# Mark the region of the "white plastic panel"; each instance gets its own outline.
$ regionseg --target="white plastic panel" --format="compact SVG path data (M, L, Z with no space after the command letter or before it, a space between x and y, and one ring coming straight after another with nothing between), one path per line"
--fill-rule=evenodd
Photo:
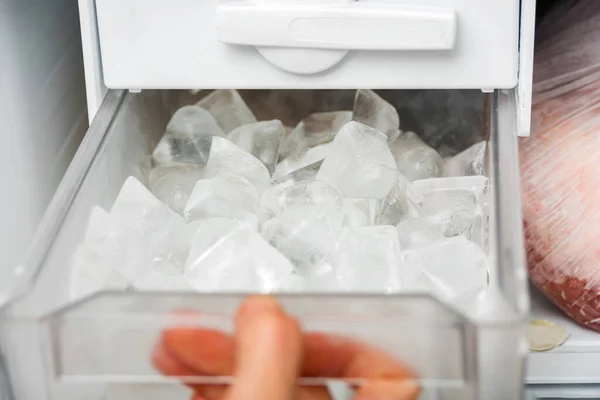
M316 45L321 37L312 37L312 49L284 48L288 53L273 56L273 45L282 45L281 38L269 37L282 30L286 31L292 24L261 26L270 23L264 19L249 19L246 25L247 32L271 32L260 40L256 37L247 45L225 43L219 40L217 5L231 4L230 0L96 0L96 6L104 81L109 88L141 89L153 88L382 88L512 88L517 84L518 61L519 1L441 0L360 0L365 15L375 10L382 15L387 6L391 10L403 10L406 19L407 10L431 7L446 18L450 15L456 30L455 39L441 44L424 39L423 23L417 25L414 41L391 38L379 44L377 50L364 50L387 33L380 31L370 31L371 40L367 45L359 40L342 37L322 39L329 45ZM302 64L291 73L276 66L263 56L265 47L273 59L301 60ZM318 2L323 7L348 7L353 4L337 0L323 0ZM260 8L276 2L239 0L237 4ZM350 32L361 24L352 19L337 24ZM295 4L308 7L316 1L304 2L281 0L277 3ZM326 25L320 25L321 34L334 34ZM242 32L237 31L235 40L230 36L223 39L237 42ZM418 50L408 49L410 43L417 43ZM285 43L303 46L294 39ZM284 68L293 68L294 62L288 62ZM253 44L262 44L260 53ZM354 48L345 53L340 47ZM283 20L295 20L288 14ZM320 59L330 57L326 64ZM331 50L333 40L337 49ZM398 34L394 29L389 35ZM307 26L301 26L304 33Z

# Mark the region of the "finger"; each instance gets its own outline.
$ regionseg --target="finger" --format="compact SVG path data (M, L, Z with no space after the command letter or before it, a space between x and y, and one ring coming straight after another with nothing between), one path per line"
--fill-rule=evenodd
M156 368L166 376L185 377L197 376L198 373L182 364L179 360L168 352L162 344L158 344L155 348L152 355L152 361ZM227 389L227 386L221 385L196 384L187 382L186 386L190 387L198 398L204 400L218 400L222 398Z
M312 377L349 378L396 378L396 380L409 380L416 379L416 375L405 365L388 354L373 347L344 337L319 333L307 333L304 339L305 355L302 375Z
M302 359L302 338L299 325L295 320L284 313L275 299L268 297L256 297L247 299L238 312L236 319L236 360L235 383L228 395L228 400L243 400L252 399L275 400L294 399L296 394L296 384Z
M234 357L235 345L233 338L222 332L210 329L191 327L179 327L166 329L162 334L160 342L168 352L188 368L195 371L197 375L229 375L233 372L235 361Z
M391 380L374 380L361 387L353 398L353 400L417 400L420 394L420 388L417 384L410 382L393 379Z

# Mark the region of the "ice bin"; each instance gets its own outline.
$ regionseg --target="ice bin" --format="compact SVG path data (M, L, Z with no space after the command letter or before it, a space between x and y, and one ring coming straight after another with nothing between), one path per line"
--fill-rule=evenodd
M29 258L15 279L14 294L1 319L3 378L10 384L0 386L16 399L127 399L158 398L186 398L176 378L164 378L152 367L150 353L162 327L189 324L229 331L233 329L232 317L244 296L230 294L103 292L73 303L69 299L69 264L94 204L109 208L126 178L131 175L143 179L150 166L150 155L176 107L191 103L193 95L185 91L150 90L135 94L122 90L110 90L51 204ZM484 138L488 140L487 167L492 193L488 247L492 267L489 293L483 293L484 300L466 299L459 304L446 304L425 293L406 293L394 295L370 294L310 294L278 296L284 307L298 317L306 330L341 335L375 346L405 362L417 372L427 399L519 399L522 391L522 378L526 351L522 329L528 306L521 225L515 107L513 91L496 91L488 95L477 91L389 91L378 92L398 108L404 129L422 127L423 137L444 155L455 153ZM291 125L311 112L351 107L353 91L249 91L240 91L259 120L275 116L277 102L301 111L277 116ZM229 377L181 377L188 382L230 382ZM198 317L176 318L170 312L181 308L199 311ZM303 377L302 384L319 384L332 377ZM425 106L437 111L433 119L421 108ZM362 377L354 377L345 383L360 384ZM451 123L439 125L445 119Z

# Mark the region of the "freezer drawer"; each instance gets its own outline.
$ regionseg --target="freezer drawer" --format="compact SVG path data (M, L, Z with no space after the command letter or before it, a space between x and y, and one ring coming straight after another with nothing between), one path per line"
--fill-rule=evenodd
M183 324L229 332L233 331L232 317L245 295L162 292L106 291L76 301L69 296L70 266L94 205L109 209L125 180L132 175L144 181L150 165L150 155L175 109L193 101L187 91L146 91L136 94L114 89L108 94L57 193L51 205L13 295L1 318L2 364L6 366L9 384L16 399L126 399L157 386L156 393L179 393L174 379L161 376L151 364L152 349L163 328ZM428 398L451 399L517 399L521 397L524 360L523 321L528 309L526 274L524 268L514 104L514 92L484 95L479 91L381 91L381 95L397 107L407 130L421 125L425 139L446 154L458 152L481 138L488 140L487 168L492 192L488 246L491 265L489 288L458 304L447 304L427 293L405 293L393 295L347 293L343 294L279 295L283 307L298 317L306 331L331 335L372 346L406 363L416 372ZM284 106L277 116L290 126L311 112L351 107L354 91L262 91L242 91L257 119L273 118L279 104ZM366 377L302 377L301 384L323 384L331 379L359 385ZM183 376L182 381L229 383L229 377ZM197 312L191 315L172 314L180 308ZM299 110L300 117L289 110Z
M519 57L519 1L437 0L360 0L265 1L235 0L95 0L97 21L101 68L105 85L113 89L210 88L391 88L424 89L434 88L487 89L512 88L517 84Z

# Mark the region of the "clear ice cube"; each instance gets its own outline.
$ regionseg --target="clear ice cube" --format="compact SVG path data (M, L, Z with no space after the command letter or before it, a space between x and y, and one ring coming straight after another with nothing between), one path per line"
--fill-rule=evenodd
M189 221L204 219L212 217L223 217L240 220L252 225L256 225L258 220L257 214L259 202L259 196L255 186L251 184L248 180L240 176L233 176L215 177L198 181L195 186L184 209L184 217Z
M190 259L186 266L185 277L190 284L197 290L205 292L223 291L244 292L270 292L276 289L281 283L292 271L293 267L287 259L265 241L258 233L248 229L239 229L230 233L220 239L199 257L195 259Z
M375 220L378 207L378 199L370 198L345 198L343 203L344 205L344 217L343 224L344 226L355 227L370 226L375 224Z
M301 154L292 156L285 159L278 163L272 178L274 183L282 183L288 181L296 182L308 180L314 180L320 168L329 148L330 144L328 143L311 148Z
M185 278L181 270L171 267L172 268L154 269L133 281L132 285L135 290L146 291L193 291L193 288Z
M396 175L396 179L395 183L385 197L379 201L378 210L378 214L376 220L376 224L381 225L396 225L403 219L411 217L416 217L419 213L419 207L409 198L408 191L410 183L399 171Z
M441 176L443 172L443 160L436 151L425 143L413 132L403 132L399 138L390 145L390 149L396 162L398 170L411 182L417 180Z
M357 291L390 292L398 290L401 283L396 274L400 259L400 247L396 228L392 226L372 226L355 228L345 227L341 233L336 247L335 262L334 266L338 280L346 290Z
M345 197L358 198L384 198L394 184L396 177L396 164L386 142L386 137L380 132L359 122L351 121L342 128L330 145L326 156L315 179L328 182L339 188Z
M398 114L396 110L393 106L383 99L373 91L368 89L361 89L357 91L354 103L353 120L369 126L385 134L388 138L388 143L394 142L400 134L399 126L400 122Z
M432 178L413 182L409 189L410 198L418 204L424 216L430 219L446 237L462 235L484 247L487 229L486 205L488 190L488 179L483 176L470 176L468 177Z
M290 274L285 278L277 289L277 292L292 293L328 293L343 292L344 288L340 285L332 268L328 268L320 274L309 276L304 276L294 272Z
M159 142L153 153L153 160L157 165L179 163L190 163L204 165L207 161L213 136L225 137L225 133L208 111L196 106L184 106L176 111L167 126L165 133Z
M343 215L340 210L330 209L318 206L309 205L292 207L264 223L261 230L262 235L270 244L281 252L294 265L296 273L305 276L319 275L331 267L332 255L338 230L341 225Z
M470 176L483 175L484 169L484 159L486 147L486 141L482 141L475 144L458 154L444 161L444 176L448 177L463 176Z
M445 298L452 299L474 290L484 288L488 283L488 263L487 256L479 246L463 237L459 236L436 241L426 246L409 249L402 252L399 274L403 275L406 289L429 290Z
M230 89L223 89L214 91L195 104L198 106L209 111L217 122L227 134L239 126L250 124L257 122L256 118L237 91Z
M331 142L337 133L344 125L352 120L352 111L335 111L333 112L327 112L315 113L302 120L284 140L282 143L280 151L280 157L285 158L294 155L302 154L308 148Z
M183 210L197 181L203 178L204 174L204 169L198 166L187 164L181 164L179 165L161 165L151 170L148 180L150 189L155 196L167 205L174 211L181 215L183 214Z
M208 162L205 169L205 178L233 176L243 177L253 184L260 195L271 186L271 179L270 174L264 164L258 159L246 151L224 138L214 137Z
M274 172L278 157L280 147L284 134L284 127L280 120L272 120L270 121L263 121L241 126L235 129L228 134L228 139L242 149L248 152L260 160L267 168L271 174Z

